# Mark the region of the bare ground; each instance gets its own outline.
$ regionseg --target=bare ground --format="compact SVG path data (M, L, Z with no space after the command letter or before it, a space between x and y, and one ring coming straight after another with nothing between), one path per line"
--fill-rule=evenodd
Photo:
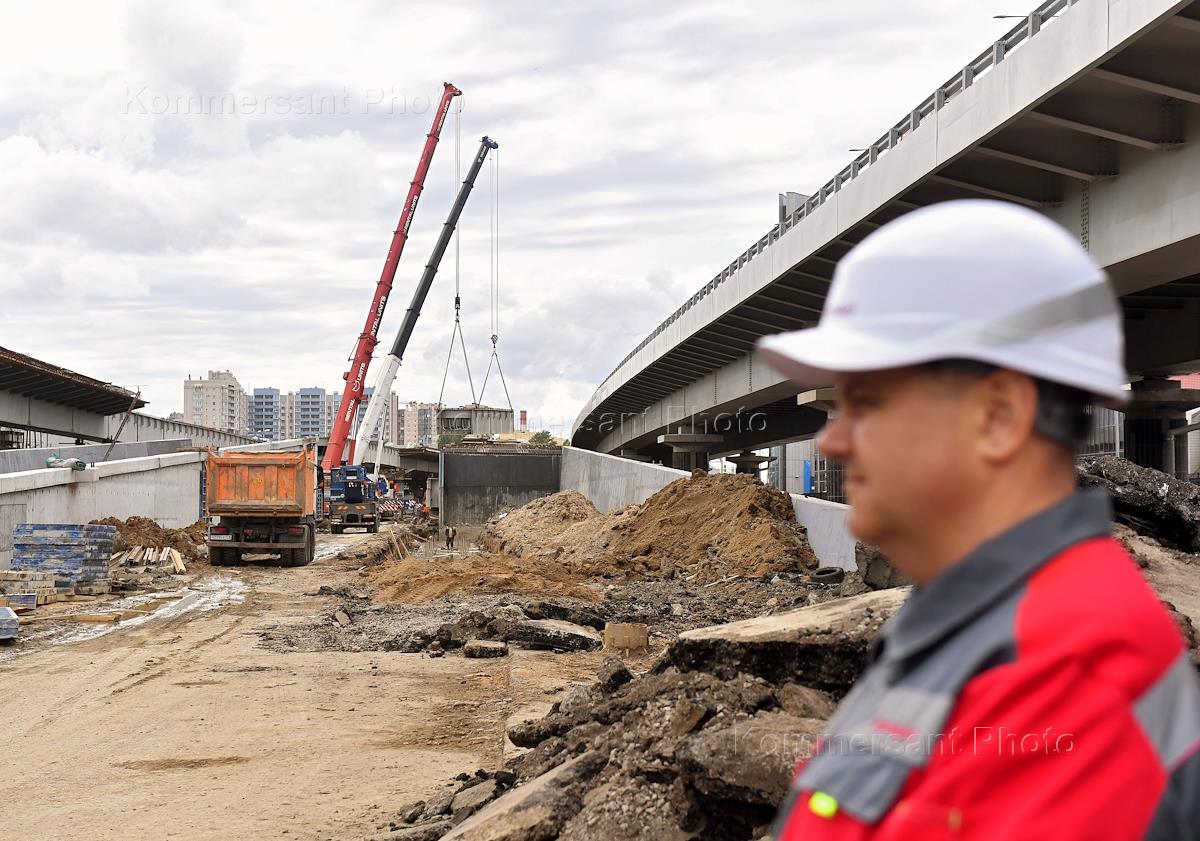
M337 551L367 538L363 535L320 536L317 562L306 568L244 567L204 571L184 597L137 624L122 623L107 632L51 623L57 629L0 663L0 751L8 758L2 822L10 835L27 839L229 839L356 839L373 837L394 804L428 797L458 773L498 767L505 749L504 730L507 720L542 713L562 690L593 678L601 654L518 651L498 662L386 652L274 651L259 644L265 630L327 614L336 597L314 595L323 584L334 588L361 581L355 562L336 559Z

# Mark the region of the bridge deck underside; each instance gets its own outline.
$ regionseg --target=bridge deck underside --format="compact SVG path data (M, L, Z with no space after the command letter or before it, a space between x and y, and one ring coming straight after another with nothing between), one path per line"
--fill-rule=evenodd
M986 197L1014 202L1042 211L1076 233L1089 246L1089 203L1130 171L1156 166L1151 159L1180 154L1191 131L1200 128L1200 3L1194 3L1156 24L1116 52L1080 72L958 154L934 167L789 266L781 267L776 277L729 306L637 370L630 358L613 373L626 377L601 399L594 398L576 424L574 445L615 451L623 443L604 433L601 418L634 415L685 390L703 378L745 359L761 336L814 325L819 318L837 262L861 240L882 225L914 209L955 198ZM1106 265L1120 294L1130 328L1130 368L1136 373L1188 364L1200 355L1181 348L1173 361L1138 349L1139 326L1163 313L1200 317L1200 225L1193 236L1180 234L1167 257L1108 261L1093 249ZM1180 158L1179 177L1192 180L1191 193L1200 193L1200 167L1185 165ZM923 142L914 132L910 144ZM797 411L793 398L787 410Z

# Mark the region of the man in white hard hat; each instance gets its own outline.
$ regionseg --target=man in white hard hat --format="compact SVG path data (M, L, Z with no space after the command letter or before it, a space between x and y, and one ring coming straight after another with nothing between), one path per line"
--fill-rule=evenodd
M1110 537L1110 500L1101 492L1077 490L1073 460L1094 403L1118 405L1125 399L1121 314L1103 273L1067 232L1034 211L989 200L942 203L907 214L870 235L839 263L818 327L763 339L758 349L768 362L803 386L837 385L838 409L818 439L821 452L842 464L851 531L877 546L916 584L911 597L881 633L862 678L841 704L812 758L801 766L774 828L777 841L801 839L1172 839L1200 837L1200 688L1179 630L1123 549Z

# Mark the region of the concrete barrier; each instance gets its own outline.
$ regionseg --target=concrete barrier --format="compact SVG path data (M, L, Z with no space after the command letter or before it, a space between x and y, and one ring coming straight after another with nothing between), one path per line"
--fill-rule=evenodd
M634 503L640 503L673 481L691 474L683 471L571 447L562 450L560 486L562 490L573 489L585 495L603 513ZM790 494L797 521L807 529L810 543L821 564L851 570L855 569L854 545L856 541L847 528L848 507L844 505L794 494Z
M92 463L103 459L110 446L109 444L87 444L40 448L26 448L0 451L0 474L44 469L46 460L50 455L57 455L63 458L78 458L85 462ZM114 444L108 460L120 460L172 453L192 448L191 438L174 439Z
M848 570L856 570L855 553L856 540L849 530L847 524L849 509L847 505L790 493L797 521L806 528L811 547L823 566L833 566Z
M560 489L575 490L586 496L603 514L633 503L640 503L675 480L689 476L689 472L566 446L562 451Z
M104 462L81 471L59 468L25 471L0 475L0 570L9 568L12 549L12 527L18 523L85 523L91 520L111 516L123 519L136 515L153 519L165 527L177 528L192 524L200 515L200 475L205 455L194 451Z

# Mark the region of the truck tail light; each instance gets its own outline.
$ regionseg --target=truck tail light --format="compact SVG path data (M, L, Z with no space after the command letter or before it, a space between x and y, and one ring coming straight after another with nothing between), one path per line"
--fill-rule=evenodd
M304 527L298 526L292 526L287 528L287 534L292 535L303 535L305 531Z
M214 526L209 530L214 534L219 534L223 535L229 533L229 528L222 526Z
M255 531L251 528L243 528L243 534L248 537L252 537Z

